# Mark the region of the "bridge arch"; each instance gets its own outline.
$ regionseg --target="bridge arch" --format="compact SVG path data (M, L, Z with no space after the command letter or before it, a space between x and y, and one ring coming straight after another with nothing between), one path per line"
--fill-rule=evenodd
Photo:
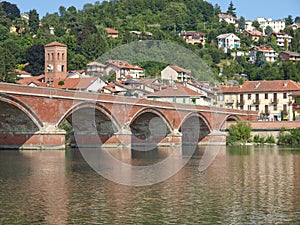
M173 131L173 127L169 121L161 111L157 109L149 107L145 107L147 108L143 108L137 112L135 114L132 118L129 123L129 127L131 131L132 135L132 144L143 144L148 143L154 148L165 138Z
M178 130L181 132L182 136L182 143L197 143L207 136L212 130L212 128L209 122L205 116L199 112L192 112L185 116L180 125Z
M37 131L42 129L43 125L43 124L40 119L34 111L20 100L14 97L3 94L0 94L0 102L7 104L8 104L8 108L10 106L14 107L14 108L23 113L24 114L22 114L18 116L26 115L26 119L22 118L24 124L24 120L29 119L29 121L32 121ZM2 109L6 109L7 107L1 107ZM21 131L20 129L19 131Z
M236 115L230 114L231 115L227 115L222 122L220 126L219 130L225 130L226 128L226 122L236 122L242 119L240 117Z
M109 118L115 127L119 130L121 129L121 126L119 122L111 113L107 108L100 104L96 104L93 102L86 102L82 103L79 103L72 106L60 119L56 125L59 126L62 122L65 119L71 116L76 111L88 108L90 109L94 109L100 112L108 118Z
M86 102L82 103L79 103L73 106L64 114L57 124L57 126L67 130L67 142L70 142L71 146L79 146L84 145L99 146L103 144L113 137L115 133L121 129L121 127L119 123L106 107L102 105L91 102ZM66 120L68 122L66 125L62 122Z

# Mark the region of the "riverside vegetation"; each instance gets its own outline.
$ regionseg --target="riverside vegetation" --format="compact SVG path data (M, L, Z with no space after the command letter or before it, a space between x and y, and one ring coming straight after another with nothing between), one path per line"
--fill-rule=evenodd
M251 127L251 123L246 121L237 121L237 123L235 124L230 125L228 132L229 134L227 137L226 141L227 145L244 144L248 143L261 144L275 144L276 142L275 138L271 135L265 137L257 135L254 135L253 139L252 137L251 139L251 131L252 131ZM284 144L288 144L286 143L283 138L282 141L277 143Z

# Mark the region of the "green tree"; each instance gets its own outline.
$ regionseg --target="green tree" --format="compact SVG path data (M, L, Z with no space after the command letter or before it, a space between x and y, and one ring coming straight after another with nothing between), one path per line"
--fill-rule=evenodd
M258 31L260 27L260 26L259 22L256 20L254 22L253 20L252 26L256 28Z
M161 15L162 17L162 21L165 28L169 30L180 31L185 29L185 26L188 19L189 19L188 14L188 10L185 4L180 2L171 2L165 9Z
M0 76L1 82L14 82L14 78L15 78L11 72L15 69L16 62L14 57L8 49L1 47L0 48Z
M268 36L270 36L272 34L273 30L270 26L267 26L265 30L265 34Z
M258 67L262 67L264 64L265 62L266 64L266 58L264 54L262 53L264 52L258 51L257 51L256 55L256 59L254 64Z
M33 75L39 75L44 73L45 60L44 59L45 56L44 45L35 45L27 49L26 54L26 58L29 64L29 65L25 67L25 70Z
M297 24L299 24L300 22L300 16L296 16L298 17L295 17L294 23Z
M107 45L105 41L99 32L95 33L88 36L83 40L81 45L80 48L81 53L88 61L92 61L96 59L102 55L107 49Z
M285 19L285 25L287 26L293 24L293 20L294 21L291 15L290 15L286 18Z
M39 30L39 25L40 21L39 19L39 15L35 9L29 11L29 19L28 23L29 23L30 32L33 34L37 34L38 28Z
M14 18L19 18L20 16L20 11L18 7L17 8L16 4L12 4L8 2L4 1L3 0L0 4L1 5L3 10L6 14L7 18L11 19L12 20L16 19Z
M245 31L245 18L242 16L241 15L239 22L238 20L238 25L239 29L243 31L244 29Z
M229 130L229 135L227 138L227 143L240 142L247 142L251 137L251 125L249 122L245 121L237 121L237 123L235 124L230 125Z
M231 0L227 10L227 14L231 15L236 17L236 12L235 11L236 9L233 4Z

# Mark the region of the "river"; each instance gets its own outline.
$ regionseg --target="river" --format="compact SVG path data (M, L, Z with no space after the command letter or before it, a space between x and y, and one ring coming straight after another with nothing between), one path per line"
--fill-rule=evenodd
M199 164L204 152L203 148L197 149L193 156L181 170L169 179L152 185L142 186L132 186L117 184L96 173L84 159L80 151L69 149L65 151L0 151L0 224L7 224L284 224L300 224L300 150L285 147L271 146L254 146L228 147L224 146L206 170L199 171ZM158 150L153 154L147 154L141 157L135 155L129 163L140 164L162 157Z

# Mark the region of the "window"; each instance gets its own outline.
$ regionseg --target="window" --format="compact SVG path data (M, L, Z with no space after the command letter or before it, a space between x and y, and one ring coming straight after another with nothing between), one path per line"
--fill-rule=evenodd
M259 111L259 105L256 105L256 106L255 110L258 111Z
M251 94L248 94L248 100L251 100Z
M265 99L268 99L268 93L265 93Z
M275 104L273 108L274 111L277 111L277 104Z
M173 98L173 102L176 103L176 98Z
M57 59L60 60L60 53L57 54Z
M269 115L267 114L269 114L269 110L268 105L265 105L265 114Z
M248 111L252 110L251 109L251 105L248 105Z
M187 103L186 102L186 99L184 97L183 99L183 104Z
M283 98L286 99L287 97L287 93L283 93Z

